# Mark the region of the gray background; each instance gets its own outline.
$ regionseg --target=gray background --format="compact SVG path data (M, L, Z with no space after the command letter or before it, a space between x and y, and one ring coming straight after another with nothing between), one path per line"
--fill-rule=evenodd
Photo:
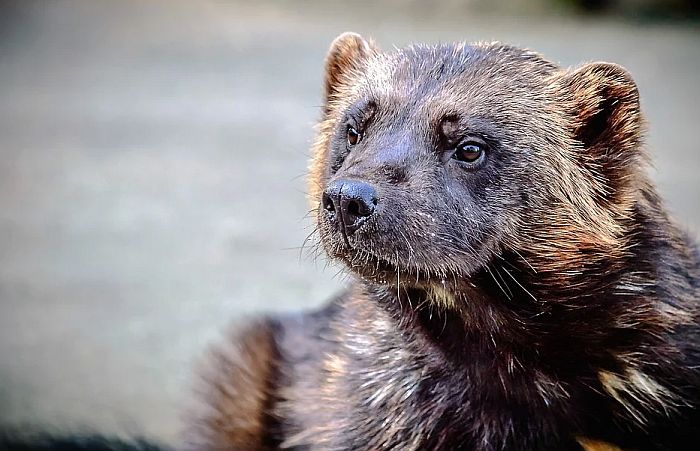
M522 15L500 15L458 2L326 2L322 3L168 2L61 2L0 2L0 424L45 426L146 434L172 442L177 437L181 410L190 397L193 362L227 324L253 313L317 306L343 283L337 268L301 255L298 248L311 230L303 180L314 121L318 116L322 62L329 43L341 31L354 30L373 37L386 49L413 41L500 40L533 48L566 66L589 60L609 60L625 65L637 79L650 125L649 142L656 168L654 176L680 222L697 232L700 223L697 130L700 123L698 73L700 66L700 34L697 25L626 21L620 19L553 15L546 8Z

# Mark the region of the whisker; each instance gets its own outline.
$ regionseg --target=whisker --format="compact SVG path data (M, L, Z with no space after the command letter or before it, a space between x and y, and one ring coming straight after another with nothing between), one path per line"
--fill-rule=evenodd
M502 276L499 270L498 266L494 265L493 268L496 274L503 284L504 286L507 290L509 294L509 298L510 300L513 296L512 292L509 287L505 280Z
M534 301L539 303L538 299L528 290L505 268L501 268L507 273L505 274L509 275L516 284L531 297Z
M300 247L299 257L299 261L300 263L302 259L302 255L306 245L311 238L318 232L318 228L316 225L311 232L307 235L303 241L301 246Z
M486 271L491 277L499 288L503 293L509 300L512 299L508 295L504 289L493 274L491 270L490 270L488 266L483 267Z
M523 255L519 253L516 249L512 248L510 248L516 255L526 263L535 274L537 273L536 269L527 261Z

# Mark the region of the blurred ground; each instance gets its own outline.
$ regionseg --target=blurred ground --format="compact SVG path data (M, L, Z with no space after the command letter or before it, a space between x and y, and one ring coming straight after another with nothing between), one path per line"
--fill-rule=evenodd
M438 10L419 2L378 6L368 2L291 3L265 4L230 2L3 2L0 9L0 424L34 424L146 434L173 441L179 426L178 411L189 396L192 362L227 323L251 312L283 310L317 305L341 285L334 269L300 257L298 247L310 231L303 178L313 123L318 114L321 68L326 48L336 34L351 29L375 37L386 49L412 41L501 40L533 48L568 66L586 60L608 60L624 64L637 79L651 126L649 140L656 167L655 177L680 221L695 230L700 223L697 129L700 118L700 32L696 26L637 24L600 20L529 16L523 19L468 14L453 2Z

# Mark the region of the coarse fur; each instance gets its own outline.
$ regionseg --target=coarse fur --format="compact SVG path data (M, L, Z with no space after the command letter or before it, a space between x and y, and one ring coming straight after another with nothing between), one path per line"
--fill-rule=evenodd
M346 33L334 40L326 61L324 104L310 170L310 200L315 210L320 244L330 257L346 266L354 278L348 290L318 312L269 318L238 332L238 338L217 352L204 414L193 421L190 439L196 449L433 450L681 450L698 439L700 390L700 260L695 243L672 222L647 175L638 89L628 71L611 63L589 63L573 69L561 68L533 52L497 43L418 45L386 53L356 34ZM377 208L353 234L348 233L321 203L329 183L343 179L371 184L377 192ZM466 139L477 140L485 149L478 166L454 159L456 148ZM348 129L357 130L359 141L348 144Z

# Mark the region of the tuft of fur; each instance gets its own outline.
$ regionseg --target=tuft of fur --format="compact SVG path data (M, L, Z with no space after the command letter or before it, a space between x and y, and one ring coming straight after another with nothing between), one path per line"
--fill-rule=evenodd
M309 189L323 249L354 276L350 288L318 312L269 319L241 333L232 343L239 351L215 358L220 363L206 395L210 409L193 435L199 449L235 449L568 450L676 450L695 440L700 419L700 258L695 243L671 220L646 173L645 128L636 85L628 71L612 63L589 63L573 69L561 68L534 52L498 43L416 45L386 53L358 35L347 32L333 41L325 63L324 102L310 166ZM321 196L330 182L353 178L374 186L379 201L371 216L349 236L321 206ZM468 138L484 143L486 154L479 166L469 166L452 158L456 146ZM350 147L346 138L348 126L357 130L361 139Z

